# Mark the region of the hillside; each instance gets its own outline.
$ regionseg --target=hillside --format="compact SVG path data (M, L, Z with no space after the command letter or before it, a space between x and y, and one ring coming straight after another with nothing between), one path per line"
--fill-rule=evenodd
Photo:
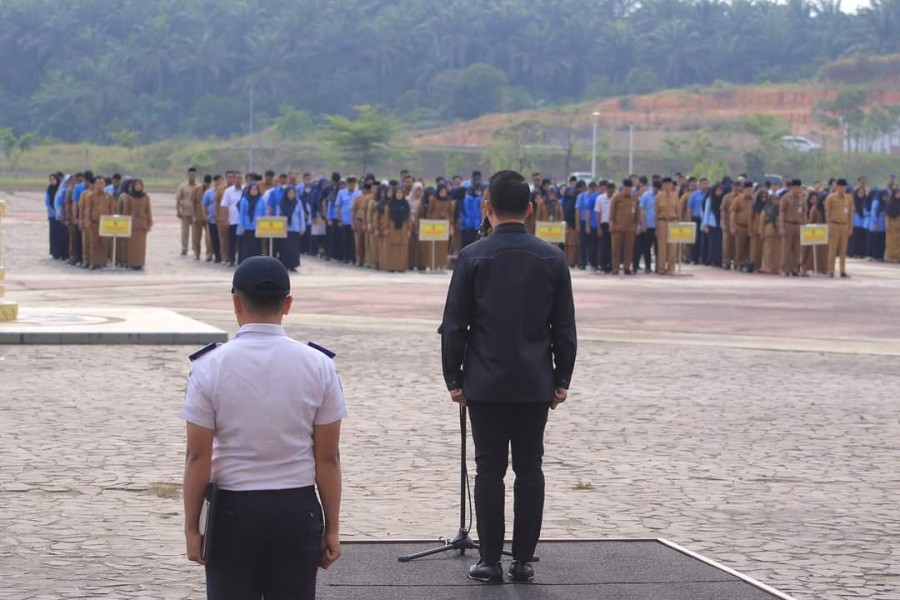
M821 81L807 84L737 86L725 85L701 89L671 90L640 96L624 96L593 103L585 103L557 109L528 110L513 113L486 115L473 120L412 134L409 139L413 144L427 146L482 147L491 143L502 129L521 123L538 123L547 128L572 127L580 132L579 137L589 138L592 126L592 112L598 112L601 129L606 132L624 130L632 123L636 129L636 146L649 150L660 147L652 139L660 140L667 134L701 129L728 129L722 126L735 125L741 118L757 114L765 114L780 117L788 124L793 134L818 139L828 136L834 144L839 139L814 119L813 112L818 102L833 100L844 85ZM900 104L900 87L867 86L865 108ZM540 137L536 134L523 141L537 143Z

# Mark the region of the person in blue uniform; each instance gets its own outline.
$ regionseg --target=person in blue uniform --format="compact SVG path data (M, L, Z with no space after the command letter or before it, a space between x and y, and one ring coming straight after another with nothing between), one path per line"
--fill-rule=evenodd
M260 240L255 235L257 217L267 216L268 207L261 197L259 183L254 181L247 186L239 204L239 221L237 231L239 238L239 264L250 257L260 255L262 251Z
M340 429L346 408L332 353L288 338L281 322L292 308L290 274L278 260L266 256L246 259L234 272L232 302L240 330L228 344L213 344L191 356L193 366L186 389L181 416L186 422L186 455L183 484L185 538L188 560L205 565L207 597L211 600L315 599L317 570L331 566L340 556L340 512L341 494ZM206 489L213 481L218 489L208 551L204 557L200 520Z
M593 271L597 271L597 257L598 223L597 215L594 209L599 195L596 181L590 181L587 190L579 195L576 201L576 209L578 213L578 223L580 228L579 245L580 251L579 268L584 269L589 265Z
M353 263L355 258L355 245L353 231L353 215L352 211L355 200L362 195L362 191L357 188L357 178L352 176L347 179L345 188L339 191L335 203L335 213L339 222L339 242L341 255L345 263Z
M480 182L470 184L468 191L465 195L460 213L460 229L462 241L461 246L464 248L476 241L478 231L483 221L482 212L482 200L483 196Z
M691 220L695 223L697 232L697 238L696 243L692 245L691 260L692 264L699 264L702 260L702 251L704 244L705 235L702 225L706 199L709 194L709 180L701 177L698 188L693 191L689 197L687 205Z
M885 209L890 196L889 190L886 189L878 191L871 204L869 214L869 221L867 241L868 246L867 251L868 258L875 261L882 262L885 256L886 236L886 226Z
M55 198L61 185L61 179L58 173L53 173L48 176L48 186L45 193L45 209L47 216L48 228L49 255L55 259L59 257L58 246L58 222L56 219Z
M302 248L302 237L306 231L306 217L303 205L297 195L296 187L288 185L282 196L280 202L275 208L275 215L287 217L288 237L280 240L276 240L276 252L283 265L292 272L296 272L300 264L300 256Z
M221 263L222 259L221 246L216 218L215 196L221 185L224 177L218 173L213 179L213 184L209 189L205 191L202 200L208 232L208 238L211 242L214 261L216 264Z
M58 255L54 257L61 260L69 261L69 232L67 224L66 209L66 200L70 184L74 180L72 175L67 175L62 178L61 183L54 200L55 218L57 223L58 247Z
M706 245L705 259L704 264L716 266L722 266L722 245L721 212L724 195L724 189L721 183L716 185L706 199L702 223L702 229L705 235Z

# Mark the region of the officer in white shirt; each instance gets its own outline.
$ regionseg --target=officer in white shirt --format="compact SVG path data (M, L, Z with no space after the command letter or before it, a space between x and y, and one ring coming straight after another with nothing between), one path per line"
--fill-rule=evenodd
M280 261L269 257L255 257L245 260L234 273L232 294L234 309L240 328L234 339L223 345L212 345L194 354L181 416L187 421L187 447L184 480L185 533L189 560L206 565L207 596L211 600L277 598L314 599L318 567L326 568L340 557L339 518L341 491L339 440L341 419L347 414L333 356L288 338L281 322L292 306L289 274ZM199 522L205 491L212 480L219 488L208 560L204 563Z

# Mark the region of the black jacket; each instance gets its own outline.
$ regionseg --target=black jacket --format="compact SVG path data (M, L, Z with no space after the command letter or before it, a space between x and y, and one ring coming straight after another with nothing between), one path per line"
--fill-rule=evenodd
M444 376L449 390L462 388L466 399L475 402L551 402L557 387L568 389L574 367L577 341L570 273L563 252L553 246L530 235L522 224L502 224L490 237L470 245L461 251L450 284L442 325L442 351Z

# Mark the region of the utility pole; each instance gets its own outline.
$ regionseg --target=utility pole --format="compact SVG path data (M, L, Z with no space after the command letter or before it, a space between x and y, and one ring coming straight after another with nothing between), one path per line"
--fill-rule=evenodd
M253 142L252 138L254 131L254 87L251 85L249 92L249 125L248 130L249 134L248 141L248 173L253 172Z
M628 169L629 175L634 174L634 128L633 123L629 123L629 165Z
M596 111L592 113L593 119L592 153L591 172L592 176L592 180L596 180L596 159L598 128L598 120L600 113Z

